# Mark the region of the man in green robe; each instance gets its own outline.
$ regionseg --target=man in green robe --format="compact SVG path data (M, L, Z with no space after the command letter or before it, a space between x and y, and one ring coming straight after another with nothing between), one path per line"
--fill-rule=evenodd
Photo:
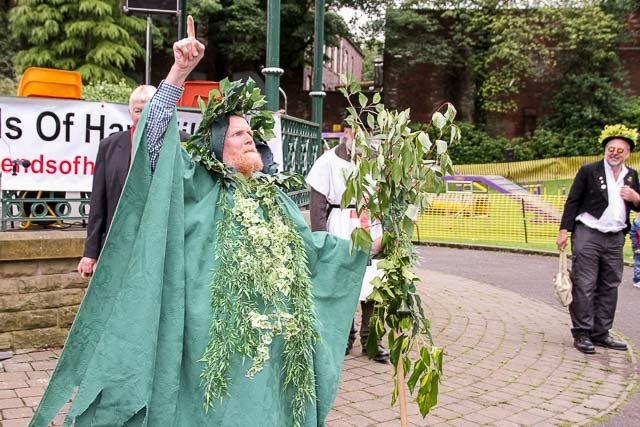
M188 19L188 37L174 44L175 63L145 111L137 131L133 163L100 259L52 378L30 425L46 427L70 398L74 399L65 421L80 426L260 426L323 425L337 392L347 337L359 295L359 288L368 255L358 251L349 252L349 242L321 232L311 233L296 205L274 186L274 179L251 177L263 166L245 120L225 110L222 131L213 121L209 132L211 156L204 161L187 152L179 143L175 106L183 82L204 55L204 46L195 39L192 18Z

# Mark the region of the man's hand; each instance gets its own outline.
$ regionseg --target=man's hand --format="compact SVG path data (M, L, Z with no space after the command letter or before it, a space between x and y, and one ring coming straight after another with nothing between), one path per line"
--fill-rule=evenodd
M559 232L556 242L558 249L561 251L565 249L567 245L568 237L568 231L565 229L561 229Z
M93 274L97 260L92 258L87 257L83 257L80 261L77 267L77 271L81 274L82 277L89 277Z
M164 80L175 86L182 86L188 76L202 59L204 55L205 47L202 43L197 40L195 36L195 27L193 19L190 14L187 19L187 37L174 43L173 45L174 57L174 63L169 73Z
M621 189L620 193L622 198L626 201L628 201L632 203L637 206L640 204L640 196L634 189L627 185L624 185Z
M374 255L378 253L382 250L382 236L380 236L373 240L372 245L371 251L372 255Z

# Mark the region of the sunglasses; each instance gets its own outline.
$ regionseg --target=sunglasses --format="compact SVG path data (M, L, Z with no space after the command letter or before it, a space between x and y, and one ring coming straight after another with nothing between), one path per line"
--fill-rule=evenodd
M615 153L620 154L624 153L625 149L624 148L616 147L608 147L607 150L610 154L611 153L617 152Z

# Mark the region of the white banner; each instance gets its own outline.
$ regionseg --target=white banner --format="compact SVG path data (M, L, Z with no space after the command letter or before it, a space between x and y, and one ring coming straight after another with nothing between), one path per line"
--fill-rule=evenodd
M0 190L9 190L90 192L99 142L110 134L124 130L131 126L131 120L126 105L50 98L28 97L0 97ZM193 135L200 120L200 114L195 112L178 111L179 128ZM23 160L31 162L29 167L22 166Z

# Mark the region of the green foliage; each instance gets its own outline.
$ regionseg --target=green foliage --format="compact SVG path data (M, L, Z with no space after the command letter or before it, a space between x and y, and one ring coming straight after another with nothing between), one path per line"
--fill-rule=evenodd
M9 78L4 77L0 77L0 96L16 96L17 94L19 83L17 80Z
M433 344L428 320L425 316L416 287L419 278L410 270L418 261L412 239L415 215L428 206L428 192L440 182L442 176L454 172L447 148L460 139L460 131L453 123L457 111L449 103L433 114L432 121L423 130L413 131L410 127L409 111L388 111L380 101L380 95L375 93L371 102L360 91L360 87L352 78L341 77L346 88L339 88L349 102L347 121L353 126L355 138L353 154L361 150L361 156L352 158L356 168L348 177L341 203L344 207L355 202L358 213L367 211L372 221L379 221L383 227L381 260L377 267L382 270L382 278L375 278L372 283L374 289L369 298L376 302L366 351L371 357L376 353L378 340L387 334L394 373L395 388L392 398L393 405L398 395L400 378L406 380L411 393L419 383L416 400L421 413L424 417L436 403L440 378L442 374L442 350ZM373 240L367 230L357 228L352 235L352 245L368 251ZM411 369L410 351L418 347L420 356Z
M211 287L212 322L210 328L210 340L200 361L205 364L200 377L204 392L205 411L216 405L227 396L231 381L229 369L233 355L238 354L251 360L251 365L245 374L249 379L259 373L270 356L271 345L279 335L283 341L281 370L284 377L283 389L276 393L291 393L290 409L293 427L300 426L310 402L316 399L312 357L313 347L318 338L315 328L316 319L312 296L312 284L307 262L304 241L278 201L276 186L264 176L256 176L242 182L236 182L237 188L233 194L233 207L226 192L221 192L218 204L225 215L218 227L217 248L218 267L214 271Z
M556 131L545 128L539 128L534 133L531 140L525 143L531 150L531 157L517 160L529 160L559 157L568 157L601 154L602 150L597 141L601 129L592 129L568 131Z
M514 149L515 161L523 161L549 158L597 155L603 151L598 141L602 128L595 128L567 131L562 130L556 131L548 128L540 127L535 131L530 139L522 138L514 138L510 140L500 136L491 136L484 130L469 123L462 122L458 123L462 136L459 143L449 147L448 152L455 164L469 164L506 162L505 154L507 149ZM628 126L633 127L638 126L631 121L619 120ZM640 103L636 102L632 111L637 111ZM413 129L417 129L422 125L416 125ZM639 120L637 115L635 120Z
M215 63L216 72L221 78L233 71L248 69L258 69L265 64L267 45L266 41L267 23L267 0L230 0L219 3L212 0L204 2L190 2L189 9L199 24L198 35L208 40L208 54ZM280 6L280 64L287 68L287 74L301 70L304 64L311 60L309 53L313 45L314 21L314 11L306 0L282 0ZM337 46L340 37L348 35L348 30L343 20L337 14L329 12L325 14L325 45L330 46Z
M611 122L617 122L626 123L630 127L640 129L640 97L628 97L622 102L623 106L623 110L621 112L619 117Z
M384 38L385 16L389 6L394 4L393 0L327 0L325 3L330 10L336 10L342 7L348 7L357 10L367 17L365 22L358 22L360 31L364 40L360 40L366 43L375 40L381 40ZM350 26L353 26L358 18L354 15L353 21L346 23Z
M16 45L15 40L13 40L5 33L4 37L0 38L0 77L4 76L5 77L10 78L14 76L13 67L11 59L15 53ZM5 6L0 6L0 28L8 28L9 23L8 20L8 8Z
M517 99L527 81L542 82L553 86L546 102L553 106L554 116L546 126L556 130L569 125L572 131L587 127L601 128L613 116L619 115L622 104L619 100L625 95L620 86L622 76L615 49L623 33L622 18L634 6L632 1L605 2L554 0L543 2L506 2L490 0L434 0L428 1L404 0L387 12L386 50L389 58L398 59L399 66L421 63L440 65L454 76L468 82L473 92L468 95L469 112L474 123L485 124L488 114L515 111Z
M378 43L373 42L365 44L363 51L363 60L362 81L375 81L375 61L378 59L382 59L383 53L383 46Z
M83 99L89 101L93 101L115 103L128 103L132 90L136 88L131 85L129 81L122 79L116 83L113 83L105 81L96 82L83 86Z
M266 10L262 8L258 0L235 0L215 11L208 16L211 30L209 33L210 45L215 47L227 60L238 62L249 62L259 60L264 53L266 44L266 32L267 28L266 17Z
M556 131L541 127L536 130L530 139L520 138L509 139L499 136L491 136L484 130L469 123L459 122L459 126L462 136L459 144L452 145L448 151L451 158L456 164L469 164L506 162L505 154L507 149L513 149L516 161L523 161L547 158L581 156L601 154L601 147L598 143L598 139L601 129L594 129L570 131Z
M133 36L144 34L146 26L145 20L137 17L123 15L120 0L24 0L11 10L10 23L12 35L27 46L15 55L14 62L17 72L22 73L27 67L36 66L79 71L84 82L103 81L116 82L126 77L124 71L134 69L135 59L143 56L144 50Z
M484 163L501 162L505 160L505 151L509 144L508 138L500 137L492 137L486 132L478 129L469 123L458 123L462 136L459 144L452 145L449 149L449 154L456 164L465 164ZM519 161L522 158L517 157Z
M552 113L542 124L547 128L572 132L588 129L590 133L600 129L605 125L617 122L616 118L623 114L625 102L620 102L627 97L623 83L626 77L616 50L624 27L613 14L606 13L598 7L585 7L578 10L565 10L557 16L555 23L558 34L556 38L559 50L576 52L571 55L557 55L557 66L550 82L552 96L551 101Z
M392 29L386 32L385 42L387 54L399 60L402 66L406 67L417 64L426 63L437 65L447 65L453 62L454 49L446 38L442 37L444 31L441 19L441 12L418 10L407 8L388 10L386 26Z

